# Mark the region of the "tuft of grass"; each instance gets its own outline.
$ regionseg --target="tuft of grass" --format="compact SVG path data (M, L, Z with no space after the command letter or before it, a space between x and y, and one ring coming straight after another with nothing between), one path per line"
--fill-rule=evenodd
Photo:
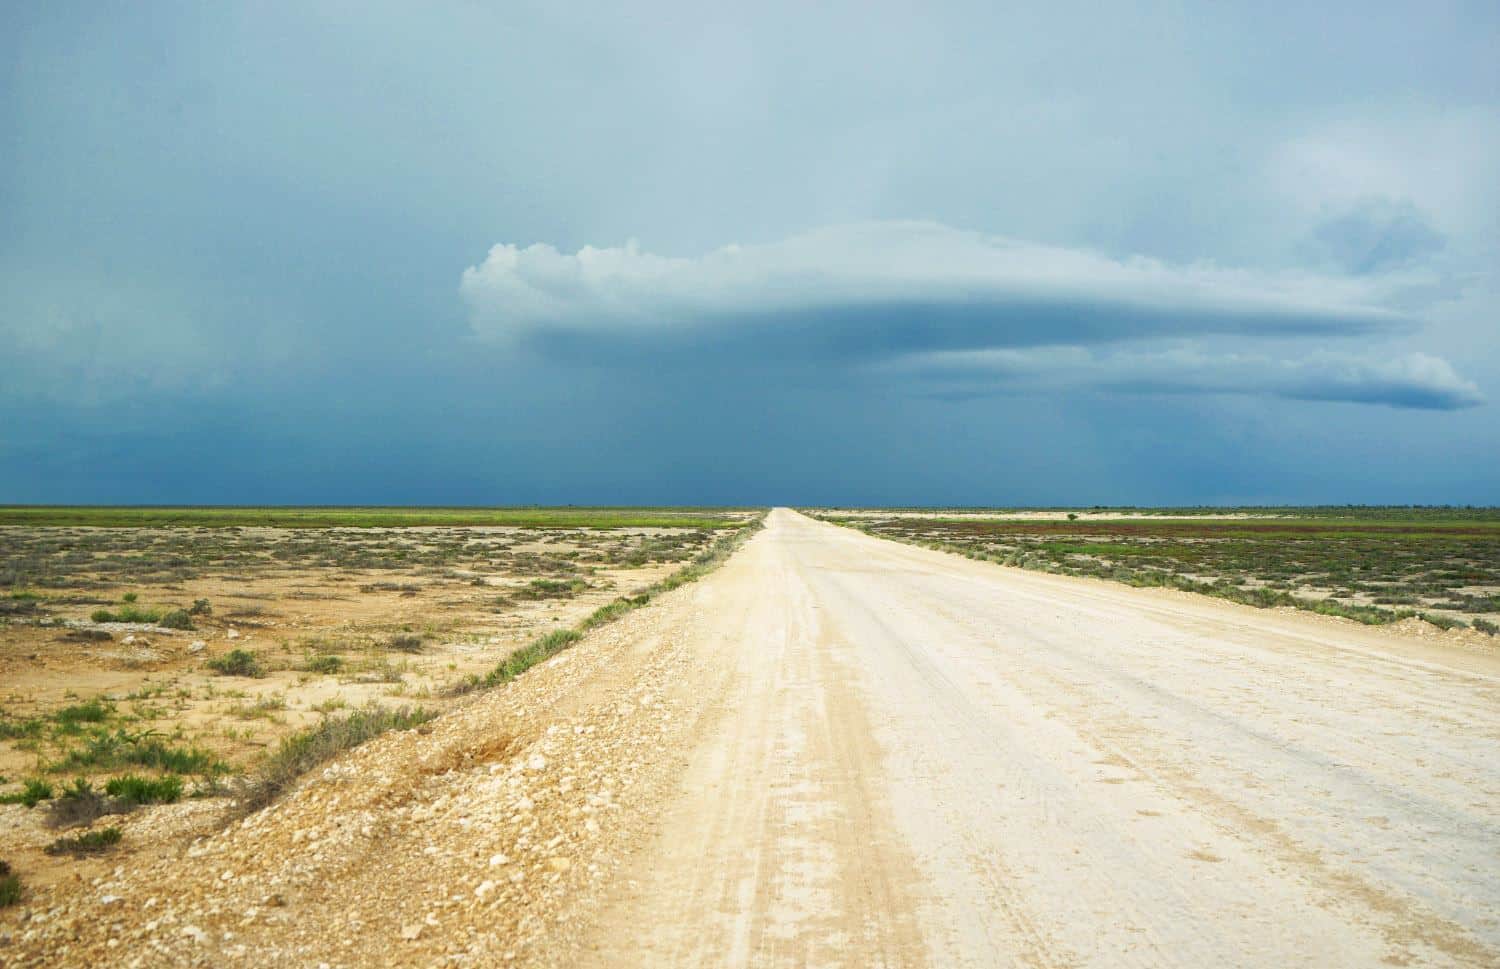
M309 658L304 665L304 670L308 672L330 675L340 673L344 667L344 662L339 656L322 654Z
M260 664L256 655L245 650L237 648L222 656L208 660L205 665L209 668L222 675L238 676L256 678L264 677L267 673Z
M109 780L106 785L106 794L118 799L128 806L158 803L175 803L183 794L183 779L180 775L169 774L154 778L143 777L136 775L126 775Z
M29 808L35 807L40 801L52 798L54 793L52 785L48 782L39 778L30 778L25 782L21 791L6 795L0 797L0 804L22 804Z
M343 752L358 746L390 730L407 730L431 720L436 714L423 708L404 707L389 709L372 704L339 717L325 717L317 726L283 739L262 765L240 799L239 808L245 813L256 811L272 803L291 787L299 777Z
M1472 623L1474 629L1492 636L1496 635L1500 635L1500 625L1482 618L1475 618Z
M1446 630L1457 628L1466 628L1468 624L1462 620L1437 613L1425 612L1418 614L1424 621L1441 629Z
M90 831L79 835L60 837L43 850L50 855L66 855L79 856L103 853L119 843L122 837L121 831L115 827L109 827L94 831Z
M62 725L76 725L84 723L102 723L112 714L113 708L98 698L96 698L85 703L64 707L53 714L53 719Z

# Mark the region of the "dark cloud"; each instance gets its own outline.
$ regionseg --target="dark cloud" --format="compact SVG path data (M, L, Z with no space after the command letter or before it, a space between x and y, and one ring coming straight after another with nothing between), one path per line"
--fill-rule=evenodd
M884 372L912 380L922 391L944 399L968 399L981 395L1091 390L1134 394L1263 396L1293 400L1357 403L1432 410L1458 410L1482 405L1484 397L1476 385L1457 374L1446 361L1423 354L1374 358L1353 353L1318 352L1295 358L1278 358L1229 350L1197 348L1189 344L1162 349L1127 350L1066 346L1016 350L923 353L904 358L880 369Z
M1303 9L1275 18L1251 2L1110 9L1069 0L1032 8L942 0L916 8L858 2L701 7L656 0L584 11L529 0L431 10L378 0L348 9L300 3L107 5L61 0L0 10L0 500L535 501L1492 500L1500 495L1500 424L1479 401L1500 381L1493 268L1500 263L1500 130L1495 69L1500 7L1473 4L1441 14L1398 0ZM601 269L638 235L634 271L687 263L686 284L618 271L612 282L574 271L583 248ZM940 374L917 367L934 353L1024 352L1026 367ZM507 278L495 240L553 244ZM454 284L477 261L475 281L460 295Z

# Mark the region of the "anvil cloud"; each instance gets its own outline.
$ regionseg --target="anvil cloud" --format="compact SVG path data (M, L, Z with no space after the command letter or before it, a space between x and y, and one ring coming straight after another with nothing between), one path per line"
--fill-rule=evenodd
M1152 341L1291 342L1377 336L1414 330L1416 319L1387 305L1410 282L1406 277L1252 271L1205 264L1174 265L1150 258L1114 259L1091 251L1030 243L926 222L890 221L825 227L765 245L727 245L695 258L656 256L633 242L621 247L584 247L569 255L547 244L496 244L482 263L465 271L460 285L478 335L504 342L594 347L608 358L628 359L631 345L664 352L683 342L701 354L721 345L745 359L764 358L784 365L790 356L835 366L886 359L930 364L916 369L930 382L955 369L941 354L996 348L1054 348L1025 355L1024 375L1013 372L1014 357L988 358L993 381L1027 387L1083 385L1176 393L1264 393L1292 399L1375 403L1446 410L1481 403L1481 393L1440 358L1418 353L1387 360L1325 350L1312 362L1198 348L1170 353L1117 353L1104 359L1080 355L1084 346ZM965 380L986 367L970 356Z

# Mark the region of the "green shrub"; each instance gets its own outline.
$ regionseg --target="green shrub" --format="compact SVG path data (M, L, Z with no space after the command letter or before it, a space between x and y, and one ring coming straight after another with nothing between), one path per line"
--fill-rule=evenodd
M1500 626L1483 618L1475 618L1472 624L1474 629L1485 633L1489 635L1500 635Z
M192 615L210 615L213 611L209 600L205 598L201 598L195 600L188 612Z
M188 610L176 609L164 614L158 621L158 625L167 628L182 630L191 630L195 628Z
M183 777L173 774L168 774L157 778L142 777L137 775L127 775L109 780L106 785L106 792L109 796L117 798L129 806L157 803L174 803L181 798L183 791Z
M245 650L236 648L223 656L207 660L207 667L222 675L239 676L257 678L264 677L266 673L255 655Z
M122 837L121 831L115 827L109 827L95 831L91 831L75 836L61 837L50 844L43 850L50 855L59 855L66 854L76 856L102 853L119 843Z
M138 594L131 592L133 593L127 593L122 596L122 600L124 603L131 604L136 602L138 598Z
M160 610L138 608L127 603L114 612L104 609L95 610L91 615L92 622L110 622L156 624L163 617Z

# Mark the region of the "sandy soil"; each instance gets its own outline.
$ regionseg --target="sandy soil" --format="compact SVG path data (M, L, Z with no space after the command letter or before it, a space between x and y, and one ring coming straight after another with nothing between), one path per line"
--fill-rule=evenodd
M48 889L0 917L6 964L396 965L805 966L1483 966L1500 964L1500 660L1310 615L1272 613L1194 596L1008 569L875 539L781 510L722 570L608 627L504 689L471 700L419 732L389 736L355 751L246 824L128 847L96 879Z

